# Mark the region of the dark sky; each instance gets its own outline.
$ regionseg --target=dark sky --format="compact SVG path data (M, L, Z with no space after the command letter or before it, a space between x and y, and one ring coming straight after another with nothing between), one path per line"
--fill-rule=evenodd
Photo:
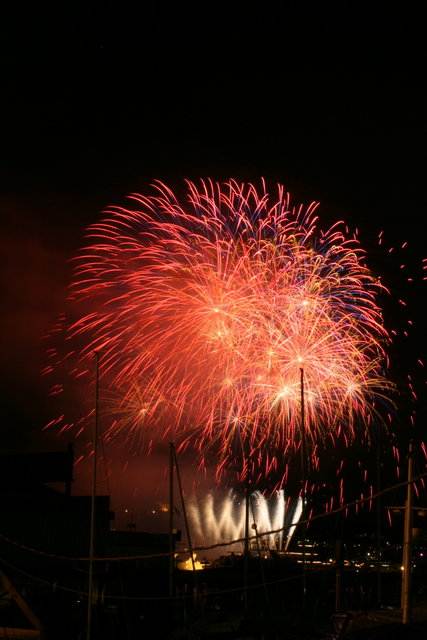
M56 8L25 2L4 12L2 21L1 180L2 335L3 451L55 449L57 442L39 432L51 413L44 379L38 375L44 364L42 337L61 309L70 275L69 259L79 246L84 227L95 220L106 206L121 203L128 192L143 191L155 177L177 187L183 178L199 178L255 180L260 176L284 183L296 202L321 201L326 224L341 218L360 230L367 247L373 247L379 231L384 229L391 246L409 241L409 259L416 270L425 253L424 221L427 201L425 188L427 139L425 90L426 60L421 4L374 14L370 3L345 3L345 9L315 9L307 2L267 3L255 9L210 5L200 12L182 4L157 3L150 8L139 2L57 3ZM423 288L415 288L409 295L418 305L414 312L421 341ZM372 253L377 267L388 273L388 263Z

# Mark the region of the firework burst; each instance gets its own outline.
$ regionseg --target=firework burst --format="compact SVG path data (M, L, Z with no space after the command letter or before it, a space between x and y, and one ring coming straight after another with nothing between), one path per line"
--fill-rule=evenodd
M152 196L131 195L131 208L112 208L102 221L88 228L88 246L77 258L71 297L74 308L90 308L67 327L67 339L85 345L74 352L75 376L86 370L94 349L100 353L100 381L115 398L109 433L143 434L152 428L172 435L184 446L191 443L199 449L202 461L207 451L215 454L217 475L243 451L267 473L301 443L301 370L304 378L305 436L311 446L329 436L350 438L368 431L378 419L382 403L387 405L392 385L384 375L388 337L377 300L384 287L365 265L364 253L356 237L347 236L342 222L322 231L317 226L316 205L292 207L282 186L269 192L263 181L260 188L231 181L222 185L202 180L199 185L187 181L187 196L180 201L165 184L155 183Z

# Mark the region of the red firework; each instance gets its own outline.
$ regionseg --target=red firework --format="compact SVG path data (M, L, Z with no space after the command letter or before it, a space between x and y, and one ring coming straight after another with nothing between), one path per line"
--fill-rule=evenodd
M76 350L75 376L92 369L89 361L95 349L100 355L100 380L107 399L110 436L123 431L138 437L154 427L162 433L171 433L184 445L191 442L202 452L215 451L217 474L236 456L236 446L270 471L282 457L301 443L302 380L304 389L305 436L308 443L343 433L350 439L362 428L366 432L379 417L381 404L390 405L391 384L384 373L388 338L377 299L384 288L364 263L364 252L355 236L348 237L341 222L323 231L317 228L316 204L291 208L288 195L280 185L270 192L263 181L260 189L231 180L224 185L202 180L199 185L187 181L187 197L181 201L163 183L155 183L153 196L131 195L131 208L112 208L103 220L88 228L88 246L77 259L71 298L76 309L91 309L66 328L68 340L84 346Z

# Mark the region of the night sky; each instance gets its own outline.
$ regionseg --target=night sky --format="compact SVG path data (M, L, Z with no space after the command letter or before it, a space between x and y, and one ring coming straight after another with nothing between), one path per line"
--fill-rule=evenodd
M204 13L193 12L185 3L147 8L143 2L60 3L55 8L25 3L4 13L2 23L1 178L2 342L2 445L3 453L63 449L67 442L40 430L53 417L46 380L39 374L45 363L43 337L62 310L71 271L69 260L80 245L85 226L96 220L107 205L122 204L127 193L145 191L154 178L180 190L183 178L256 180L260 177L285 184L295 203L321 201L319 213L325 225L343 218L353 230L357 227L371 263L409 304L414 324L410 347L392 364L397 376L404 376L413 359L424 357L426 349L422 309L425 287L416 282L409 291L403 290L386 258L375 249L377 235L382 229L389 247L409 242L404 259L420 280L422 258L426 257L424 223L427 202L425 184L427 139L425 89L426 62L424 24L416 3L401 14L387 6L387 13L375 16L369 4L347 3L345 12L330 8L315 11L309 3L264 4L261 8L206 6ZM157 455L134 468L126 485L145 483L155 468L162 478L168 443ZM423 415L424 373L415 367L417 388L421 391L418 412ZM128 455L120 449L117 465Z

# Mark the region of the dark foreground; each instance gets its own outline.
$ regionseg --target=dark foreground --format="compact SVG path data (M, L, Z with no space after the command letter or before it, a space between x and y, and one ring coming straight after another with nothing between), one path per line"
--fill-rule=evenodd
M138 640L146 639L185 640L367 640L427 638L427 606L423 606L424 589L418 575L414 575L412 596L413 614L411 624L402 625L400 606L401 574L397 571L390 571L381 576L382 607L378 605L377 592L378 576L375 570L345 570L334 565L308 566L302 571L301 564L282 558L261 559L253 556L246 563L242 556L230 556L216 566L197 572L174 570L172 586L168 579L168 560L162 557L154 567L141 560L97 564L95 573L90 640ZM50 577L48 558L43 558L43 581L36 581L27 574L13 572L11 565L4 569L44 625L43 640L83 640L87 638L87 574L75 565L61 576L57 562L52 562L52 573ZM4 597L0 602L0 637L21 637L7 634L5 628L25 628L30 626L13 598ZM64 590L60 586L68 583L70 588Z

